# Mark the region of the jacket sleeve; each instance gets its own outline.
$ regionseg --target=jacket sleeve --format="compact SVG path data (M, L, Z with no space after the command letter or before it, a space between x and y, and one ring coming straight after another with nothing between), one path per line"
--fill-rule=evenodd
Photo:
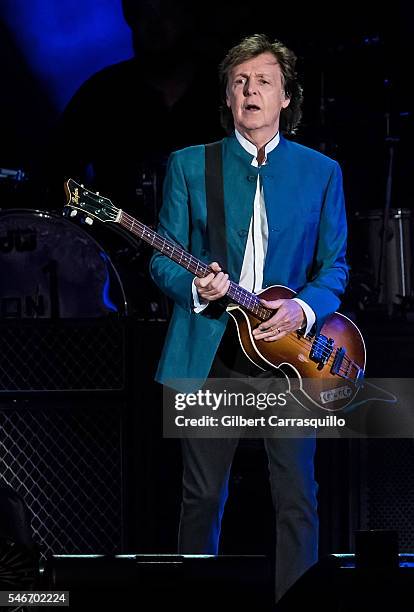
M326 188L321 214L313 268L310 280L296 296L306 302L315 312L317 319L317 326L319 330L328 315L336 311L340 304L340 299L345 289L348 279L348 267L346 261L347 227L342 179L342 175L339 165L335 163Z
M190 217L189 210L190 202L189 193L179 154L172 153L168 162L163 191L163 204L160 211L158 230L159 234L177 243L188 252L190 244ZM157 251L153 254L150 264L150 273L153 280L164 293L183 308L187 310L192 310L192 282L194 275L169 258Z

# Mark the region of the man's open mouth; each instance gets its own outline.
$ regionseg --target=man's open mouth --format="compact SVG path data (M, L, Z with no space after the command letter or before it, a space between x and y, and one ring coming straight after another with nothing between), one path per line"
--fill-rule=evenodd
M261 110L260 107L254 104L249 104L244 107L246 111L257 111Z

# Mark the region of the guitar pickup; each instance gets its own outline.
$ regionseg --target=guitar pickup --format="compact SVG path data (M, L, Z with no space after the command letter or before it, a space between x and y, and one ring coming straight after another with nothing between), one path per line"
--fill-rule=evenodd
M334 344L334 340L323 335L317 336L312 344L312 347L310 353L310 359L318 363L318 370L322 369L328 361L333 351Z

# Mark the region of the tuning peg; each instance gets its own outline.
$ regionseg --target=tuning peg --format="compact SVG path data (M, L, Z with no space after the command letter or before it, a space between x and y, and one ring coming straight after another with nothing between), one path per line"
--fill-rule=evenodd
M79 185L82 187L80 188L84 188L84 184Z
M100 192L98 191L96 191L96 195L99 196L100 194Z
M93 219L89 217L85 214L81 214L80 216L80 220L81 224L93 225Z

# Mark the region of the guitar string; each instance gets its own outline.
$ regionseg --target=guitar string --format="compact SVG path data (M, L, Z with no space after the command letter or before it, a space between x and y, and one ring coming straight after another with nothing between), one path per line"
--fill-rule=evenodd
M188 265L187 269L191 266L197 270L201 269L205 275L209 270L209 266L200 261L181 247L168 239L161 237L157 233L146 226L123 211L121 211L121 216L120 223L132 231L137 227L137 235L147 233L152 239L151 244L154 246L157 242L157 246L164 250L167 245L171 250L170 256L176 251L179 256L177 263L181 263L183 259L188 259ZM230 281L230 285L233 293L232 297L238 298L243 305L260 318L260 314L265 315L269 314L271 317L271 311L260 304L259 297L249 292L235 283L234 281ZM304 342L310 350L320 347L322 341L317 338L313 341L305 337L298 339L295 333L291 331L291 341L302 347ZM349 365L346 369L342 366L339 368L338 373L343 369L347 374L353 364L357 369L361 369L359 365L345 354L342 361ZM322 358L329 356L326 362L326 366L334 363L335 357L329 349L324 348L320 353Z

